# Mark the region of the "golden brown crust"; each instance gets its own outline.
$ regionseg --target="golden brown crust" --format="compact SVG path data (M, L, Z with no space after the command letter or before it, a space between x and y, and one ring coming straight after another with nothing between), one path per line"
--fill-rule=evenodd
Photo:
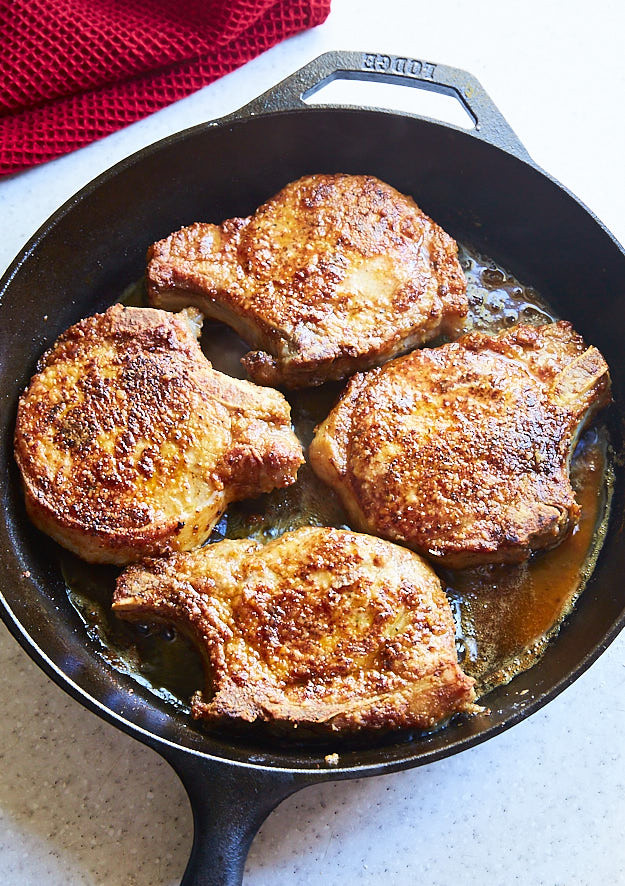
M466 283L458 261L456 243L417 207L413 200L372 176L311 175L290 184L246 219L230 219L221 225L194 224L153 245L148 253L148 292L152 305L173 308L194 304L207 316L230 324L254 349L242 359L251 377L259 383L300 387L343 377L355 371L377 365L456 326L467 313Z
M287 534L263 546L249 540L220 542L191 553L131 566L119 578L113 601L114 612L127 619L144 621L156 618L175 622L196 641L207 663L207 691L195 694L192 709L194 716L218 723L268 722L279 727L309 727L320 731L345 732L405 728L429 729L458 712L474 710L473 680L464 675L457 662L452 615L447 599L433 570L418 555L379 539L337 529L307 527Z
M37 372L19 401L14 453L22 475L28 513L39 528L88 561L124 564L142 557L189 549L203 542L228 502L292 483L303 460L301 447L291 429L289 406L280 393L216 373L202 353L196 338L200 328L189 311L177 316L160 310L114 306L105 313L84 319L64 333L41 360Z
M569 458L579 430L609 398L609 370L597 348L588 348L566 321L540 327L516 326L494 337L475 332L442 347L416 351L368 374L354 376L337 406L318 428L310 450L310 462L319 477L337 490L356 527L400 542L451 567L524 560L532 551L556 545L576 523L580 512L569 481Z

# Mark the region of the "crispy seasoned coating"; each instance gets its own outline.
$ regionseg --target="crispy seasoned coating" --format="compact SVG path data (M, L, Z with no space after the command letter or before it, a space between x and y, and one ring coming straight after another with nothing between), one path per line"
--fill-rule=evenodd
M83 320L65 332L41 360L37 373L20 399L15 434L15 454L22 476L28 514L38 527L87 561L123 564L148 556L193 548L205 540L229 502L292 483L303 460L301 447L290 427L290 408L281 393L231 378L213 370L197 343L202 320L195 308L177 315L163 311L117 306Z
M327 419L317 428L309 458L315 473L338 492L356 527L404 543L419 552L451 566L461 567L483 563L520 562L533 551L556 546L576 523L580 512L569 479L569 461L579 433L598 409L610 401L610 383L607 365L597 348L587 346L566 321L539 327L518 325L493 337L476 332L441 347L416 351L366 375L356 375Z
M284 535L263 546L251 540L223 541L193 552L130 566L119 578L113 600L115 614L130 620L173 622L194 639L206 662L207 688L194 694L192 715L219 724L242 724L263 721L283 730L296 727L336 733L403 728L429 729L456 713L474 711L474 681L463 674L457 660L451 610L436 574L417 554L380 539L344 530L306 527Z
M152 305L174 309L195 304L206 316L230 324L253 349L242 360L251 378L258 383L296 388L343 377L380 363L455 327L467 313L466 283L457 258L456 242L421 211L413 200L372 176L338 174L309 176L289 184L248 218L233 218L218 225L198 223L182 229L152 246L148 254L148 294Z

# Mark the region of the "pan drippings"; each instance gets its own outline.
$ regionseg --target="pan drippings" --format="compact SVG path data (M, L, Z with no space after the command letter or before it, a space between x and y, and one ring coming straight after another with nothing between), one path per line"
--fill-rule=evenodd
M553 551L537 554L524 564L439 571L451 603L456 624L459 658L466 673L474 677L482 694L534 665L572 607L593 567L602 542L609 506L611 479L608 433L602 426L587 432L579 442L571 468L573 487L583 512L577 528ZM63 550L59 552L70 599L103 657L117 670L131 674L141 685L185 711L191 694L204 683L200 658L185 638L162 626L138 626L118 620L109 610L117 569L87 565ZM251 537L266 541L304 525L347 527L347 519L335 494L320 483L308 465L302 467L296 485L232 506L217 525L210 540ZM518 322L540 324L558 319L534 289L522 285L502 268L465 245L458 252L466 276L470 310L462 332L474 329L495 333ZM341 391L341 383L289 393L295 430L305 446L309 445L315 425L325 417ZM248 347L231 331L218 324L205 324L201 345L216 369L242 378L244 374L238 360ZM140 303L140 287L131 287L124 295L124 302Z

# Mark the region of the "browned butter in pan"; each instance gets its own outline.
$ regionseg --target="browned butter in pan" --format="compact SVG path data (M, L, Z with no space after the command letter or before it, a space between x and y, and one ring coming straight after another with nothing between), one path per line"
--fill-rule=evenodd
M570 611L593 568L602 540L609 508L611 477L608 434L602 425L586 432L577 446L571 469L573 485L583 510L578 526L555 550L534 555L526 564L439 571L454 613L459 657L465 671L476 679L479 692L484 693L533 665ZM185 711L191 695L204 681L199 655L171 627L138 626L119 620L111 613L110 602L118 569L85 564L67 552L60 554L69 595L99 653L115 668L131 675L149 690ZM348 521L336 496L316 479L308 465L302 467L295 486L233 505L219 522L210 539L252 537L265 542L301 525L348 526ZM535 290L523 285L496 264L467 246L460 246L460 257L467 279L470 310L463 332L474 328L494 333L517 322L541 324L557 318ZM310 442L315 425L325 417L341 390L341 384L329 384L319 388L289 393L295 429L305 446ZM216 369L243 377L238 358L248 349L237 336L218 324L206 324L201 345ZM127 292L124 301L140 304L137 286Z

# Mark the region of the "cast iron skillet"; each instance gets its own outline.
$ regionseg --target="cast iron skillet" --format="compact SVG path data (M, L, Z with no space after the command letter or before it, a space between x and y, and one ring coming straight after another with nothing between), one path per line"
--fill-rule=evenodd
M416 60L369 53L329 53L317 59L234 115L171 136L129 158L93 181L55 213L20 253L0 284L2 443L0 454L3 496L1 609L4 622L29 654L64 690L91 710L159 752L177 771L190 795L196 834L183 884L240 884L248 846L264 818L282 799L302 787L325 780L379 774L427 763L482 742L536 711L577 678L608 646L625 622L625 548L620 537L623 508L623 469L618 460L612 515L600 558L578 606L537 666L488 696L491 713L465 720L427 737L408 741L400 738L342 752L336 768L325 763L326 748L270 749L256 739L209 737L187 718L108 666L96 653L66 595L53 544L34 530L26 519L12 455L12 435L16 401L43 350L72 322L105 308L142 274L147 245L184 224L247 214L286 183L308 172L372 173L407 193L457 239L468 241L541 292L591 342L600 348L611 366L615 401L610 417L613 445L620 452L622 420L625 412L623 337L625 254L613 237L577 199L537 167L475 79L461 71ZM450 93L461 100L477 124L471 133L410 115L340 107L308 107L301 100L335 77L396 82Z

